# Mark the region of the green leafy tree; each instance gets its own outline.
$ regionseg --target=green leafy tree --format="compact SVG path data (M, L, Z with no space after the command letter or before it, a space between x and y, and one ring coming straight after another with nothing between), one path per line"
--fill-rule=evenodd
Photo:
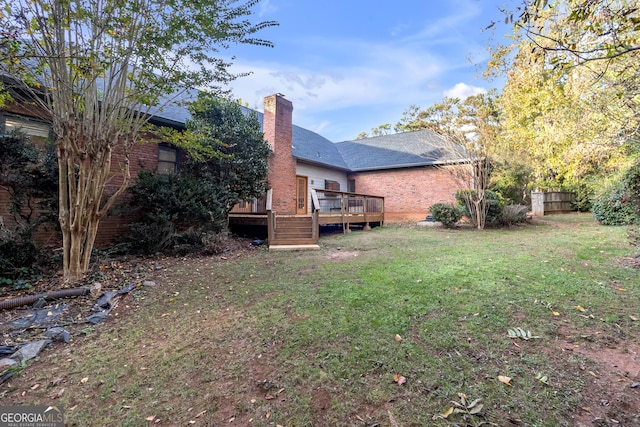
M150 116L178 98L189 88L207 87L213 90L236 77L227 70L230 64L216 55L234 42L270 46L269 42L253 37L257 32L276 23L270 22L251 23L247 18L259 1L211 0L198 1L132 0L114 1L0 0L0 72L14 78L4 80L5 88L14 94L27 94L29 100L44 110L52 119L59 170L59 220L64 244L64 276L67 281L80 278L87 269L99 222L129 183L129 149L141 139L143 129ZM112 177L112 154L115 149L124 153L123 161L117 165L123 179L113 192L105 192L105 185Z
M488 74L507 76L507 80L500 100L504 128L500 140L502 150L530 165L533 170L535 187L541 190L556 189L577 192L582 210L589 207L591 198L598 193L603 179L628 165L629 153L637 152L637 130L640 124L640 111L637 107L640 99L640 70L638 64L638 43L640 15L635 1L523 0L515 11L505 11L507 23L513 23L514 31L511 44L493 47Z
M640 11L636 0L524 0L514 13L505 11L508 17L507 22L513 22L516 28L522 31L541 50L552 57L557 64L573 65L594 62L612 63L625 56L634 56L640 49L640 40L638 36L640 29Z
M213 224L217 229L225 228L228 215L234 205L241 201L264 195L267 188L267 173L270 148L261 130L259 121L255 113L242 108L238 103L224 98L204 95L190 107L192 118L186 125L200 146L210 147L218 153L217 157L200 160L196 159L187 159L183 166L183 173L203 182L211 200L206 204L210 207Z

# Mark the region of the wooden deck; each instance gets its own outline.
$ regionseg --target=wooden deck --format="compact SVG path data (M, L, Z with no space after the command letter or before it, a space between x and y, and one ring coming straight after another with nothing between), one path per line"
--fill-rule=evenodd
M268 234L271 246L274 242L282 241L288 244L310 244L317 243L319 232L318 227L324 225L341 225L344 233L349 232L352 226L358 226L365 230L370 229L371 224L384 225L384 197L328 190L312 190L312 213L305 215L279 215L270 209L268 197L263 200L258 200L253 203L247 203L236 206L229 215L229 225L260 226L266 226L269 230ZM303 231L300 224L306 224L307 230ZM308 218L305 222L304 218Z

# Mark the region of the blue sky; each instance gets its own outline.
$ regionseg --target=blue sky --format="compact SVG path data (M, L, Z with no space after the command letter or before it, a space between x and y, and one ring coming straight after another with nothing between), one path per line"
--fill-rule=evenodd
M496 32L482 30L493 21L503 21L504 17L498 9L505 7L505 0L397 0L393 2L353 0L262 0L252 20L276 20L280 25L262 31L259 36L274 42L275 48L252 46L232 46L228 53L236 56L232 72L253 72L250 76L240 78L231 84L234 96L240 98L252 108L262 110L262 100L267 95L281 93L294 104L294 124L317 132L335 142L353 139L360 133L384 123L395 123L411 104L427 107L442 99L445 95L463 97L496 87L499 83L483 81L480 71L488 59L487 45L490 37L501 39L508 28L503 24L495 25Z

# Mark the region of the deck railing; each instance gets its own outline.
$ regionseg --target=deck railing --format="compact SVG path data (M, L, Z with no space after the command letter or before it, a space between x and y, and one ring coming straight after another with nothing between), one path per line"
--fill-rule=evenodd
M252 214L263 214L267 211L266 202L266 196L264 196L259 198L255 198L250 201L244 201L237 204L232 208L231 213Z
M342 224L343 228L345 232L349 230L349 225L356 223L363 223L367 229L370 222L384 223L384 198L370 195L329 190L315 190L320 208L319 216L320 224Z
M350 226L357 224L361 225L366 229L370 228L370 223L384 224L384 197L373 196L363 194L320 189L311 189L311 214L313 221L313 229L315 234L319 229L319 225L340 224L347 233ZM264 221L268 226L269 237L272 238L277 226L276 213L271 207L272 189L265 196L245 205L236 205L229 215L234 217L237 222L240 218L257 225L257 221Z

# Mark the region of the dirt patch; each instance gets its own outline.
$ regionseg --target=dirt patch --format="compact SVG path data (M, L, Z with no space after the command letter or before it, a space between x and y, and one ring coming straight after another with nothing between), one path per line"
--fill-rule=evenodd
M572 415L575 427L633 426L640 425L640 388L637 384L640 380L640 344L628 341L624 341L613 344L604 339L605 345L599 342L587 342L577 338L569 330L564 330L553 351L556 361L575 355L586 360L579 367L579 374L585 382L585 386L581 393L582 401L581 406L575 410ZM601 334L595 331L596 336ZM561 353L558 357L558 348Z
M328 253L327 257L332 260L343 260L352 259L358 256L359 256L360 252L358 251L345 251L337 250L339 251L335 251Z

